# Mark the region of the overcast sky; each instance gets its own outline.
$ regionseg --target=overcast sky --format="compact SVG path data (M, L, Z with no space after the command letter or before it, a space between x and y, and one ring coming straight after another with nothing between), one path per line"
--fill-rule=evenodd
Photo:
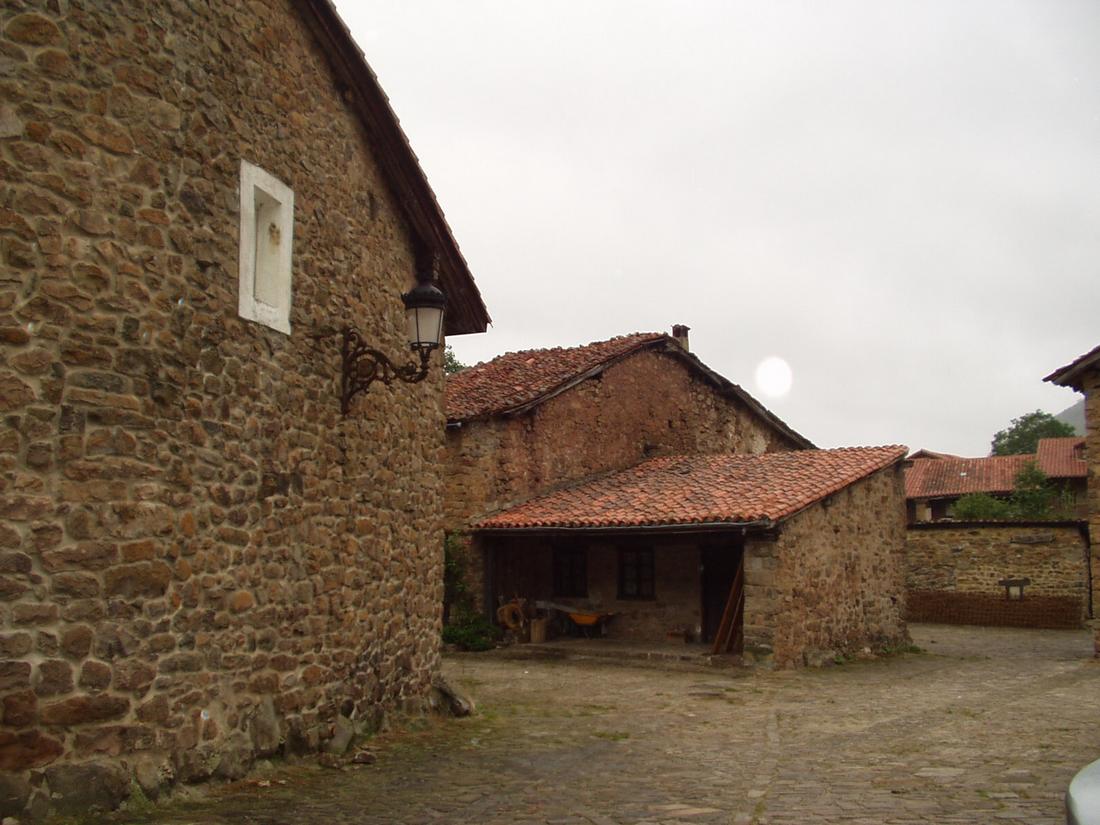
M452 2L337 0L337 5L381 81L424 167L495 322L488 333L450 339L459 359L471 364L510 350L584 343L626 333L690 325L692 351L711 367L742 385L819 447L895 443L969 455L987 454L991 435L1014 417L1038 408L1057 413L1081 397L1040 379L1100 342L1100 4L1094 0L851 2ZM757 364L773 354L789 362L794 382L788 395L769 399L753 382Z

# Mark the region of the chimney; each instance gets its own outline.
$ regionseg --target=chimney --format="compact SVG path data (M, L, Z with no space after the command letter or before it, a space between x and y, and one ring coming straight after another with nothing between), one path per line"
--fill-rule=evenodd
M689 339L688 335L690 327L680 324L675 324L672 328L672 337L686 352L690 352L689 343Z

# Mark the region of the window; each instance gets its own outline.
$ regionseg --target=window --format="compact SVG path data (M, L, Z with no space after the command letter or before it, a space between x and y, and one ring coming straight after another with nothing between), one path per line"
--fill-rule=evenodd
M242 159L240 176L239 316L263 324L286 334L290 334L291 280L291 261L293 222L293 191L283 183L258 167Z
M585 549L563 548L555 548L553 552L554 595L558 597L587 597L587 554Z
M651 599L655 597L654 582L654 551L650 548L645 549L620 549L619 554L619 599Z

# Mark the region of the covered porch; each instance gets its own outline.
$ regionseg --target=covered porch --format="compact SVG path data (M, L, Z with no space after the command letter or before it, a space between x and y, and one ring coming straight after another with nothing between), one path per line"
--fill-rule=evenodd
M477 535L484 559L485 604L495 607L519 597L548 619L549 638L574 637L677 646L698 646L698 653L741 653L744 645L745 590L745 544L748 527L726 525L720 529L702 530L685 526L675 529L565 530L492 530ZM579 624L568 616L572 607L578 616L593 615L600 617L591 625Z

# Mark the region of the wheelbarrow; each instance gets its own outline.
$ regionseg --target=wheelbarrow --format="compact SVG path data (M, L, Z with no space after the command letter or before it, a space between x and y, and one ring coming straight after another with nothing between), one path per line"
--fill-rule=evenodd
M604 626L615 614L610 612L595 611L562 604L544 601L536 601L536 608L544 610L555 610L566 615L580 634L590 638L593 634L593 629L602 635Z

